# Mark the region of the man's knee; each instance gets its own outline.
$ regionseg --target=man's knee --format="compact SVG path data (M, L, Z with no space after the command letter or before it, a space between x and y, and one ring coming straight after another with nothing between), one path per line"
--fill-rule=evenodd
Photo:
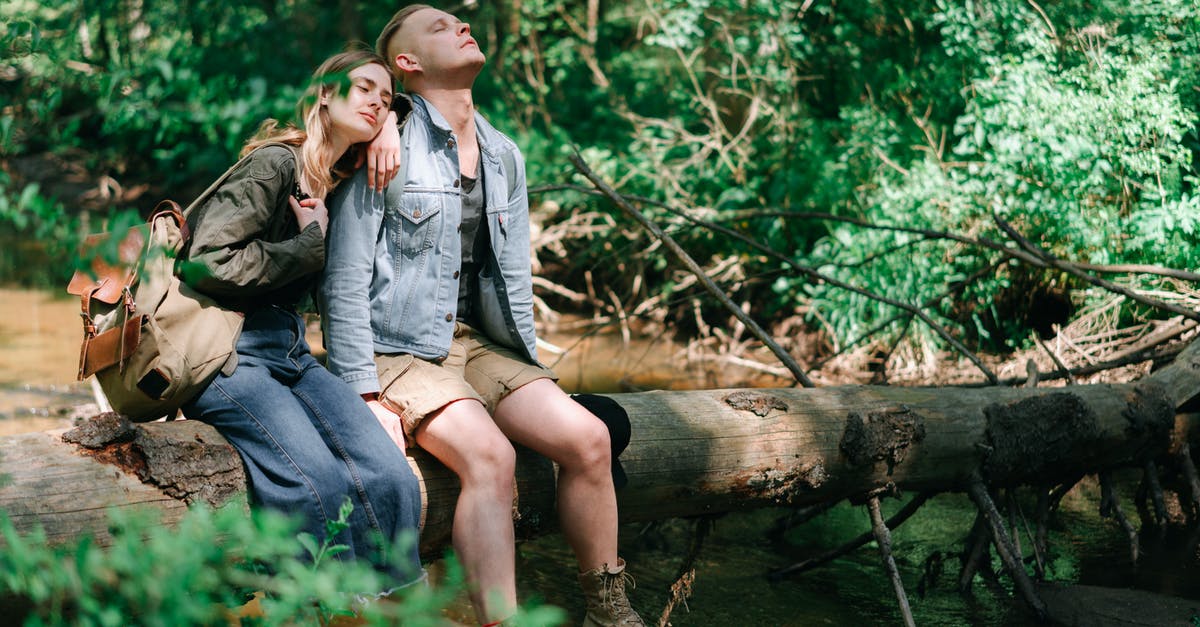
M464 468L460 478L475 485L489 485L498 490L511 492L515 467L515 451L511 443L497 430L486 435L474 434L463 452Z
M571 449L571 456L577 460L580 466L589 468L593 467L607 469L611 461L611 449L609 432L603 422L589 413L584 413L584 418L576 422L572 430Z

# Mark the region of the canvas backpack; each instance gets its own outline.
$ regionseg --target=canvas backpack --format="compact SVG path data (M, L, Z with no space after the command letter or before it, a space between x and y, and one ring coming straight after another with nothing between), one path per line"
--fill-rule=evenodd
M76 271L66 291L80 297L84 332L78 371L79 381L94 374L112 409L138 422L173 416L181 406L198 394L227 366L236 367L235 349L244 318L240 312L223 309L212 299L193 290L176 276L176 261L186 251L190 236L187 219L249 158L249 153L225 172L183 211L173 200L161 201L146 223L131 228L118 239L107 233L90 236L84 246L84 259L92 258L90 270ZM108 263L100 253L104 247L116 245L116 263ZM270 142L258 147L281 146L293 149L284 143Z

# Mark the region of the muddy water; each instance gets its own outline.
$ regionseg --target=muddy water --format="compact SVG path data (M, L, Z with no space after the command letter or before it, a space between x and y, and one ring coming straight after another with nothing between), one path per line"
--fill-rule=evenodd
M75 381L79 344L82 334L78 302L64 295L59 297L47 292L24 290L0 289L0 435L42 430L69 426L74 407L93 399L89 386Z
M864 508L843 504L781 539L771 540L764 531L787 511L768 509L729 514L717 520L696 561L693 596L670 615L672 625L901 625L891 586L871 545L805 575L770 584L763 575L769 570L823 553L870 529ZM0 435L70 426L70 408L92 401L90 387L74 382L80 327L76 302L45 292L0 289ZM1049 577L1053 580L1155 591L1200 600L1200 566L1193 538L1145 533L1142 537L1143 557L1136 568L1130 564L1124 536L1112 521L1097 516L1098 489L1090 482L1069 494L1050 533ZM940 495L892 535L895 555L918 625L1026 625L1033 619L1021 605L1012 603L1006 579L992 589L978 581L968 596L953 590L960 548L975 514L969 502L959 495ZM626 344L618 334L585 338L565 333L547 335L546 341L568 351L560 356L544 348L543 360L554 366L567 390L606 392L640 389L736 386L754 378L752 372L684 367L679 347L662 340L642 339ZM638 583L631 595L649 624L657 623L692 537L692 521L674 520L645 525L623 525L620 549ZM560 536L548 536L518 546L518 573L522 599L537 598L568 609L572 617L582 617L572 558ZM1131 474L1122 481L1127 497L1137 486L1137 477ZM897 501L885 501L885 516L899 507ZM319 333L309 335L319 350ZM1179 624L1192 624L1190 617L1181 617ZM1136 511L1127 499L1124 511Z
M37 290L0 289L0 435L68 426L70 408L93 399L89 382L75 382L79 345L82 333L78 302L72 297ZM540 357L559 374L561 386L570 391L587 392L631 391L641 389L684 389L741 385L755 375L751 370L681 367L681 348L663 339L641 339L627 343L616 333L582 335L563 332L546 334ZM309 340L318 356L322 351L320 333L315 323L309 325Z

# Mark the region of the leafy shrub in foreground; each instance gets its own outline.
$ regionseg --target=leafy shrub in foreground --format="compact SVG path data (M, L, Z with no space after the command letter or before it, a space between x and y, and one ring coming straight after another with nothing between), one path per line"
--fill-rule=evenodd
M170 626L228 624L256 592L263 615L240 617L241 625L292 625L325 623L337 615L357 615L365 624L446 625L440 612L464 586L461 571L452 560L446 580L434 588L417 584L392 595L387 600L362 602L395 585L389 578L362 562L331 559L345 548L296 533L296 522L273 512L255 511L249 515L234 506L215 510L197 507L189 511L175 526L163 525L155 513L115 511L111 514L112 545L103 548L88 536L71 545L50 546L43 531L19 536L9 518L0 511L0 612L11 621L23 616L23 625ZM558 608L545 607L521 611L522 625L551 625L560 623L564 615ZM351 509L348 503L327 530L331 537L343 529Z

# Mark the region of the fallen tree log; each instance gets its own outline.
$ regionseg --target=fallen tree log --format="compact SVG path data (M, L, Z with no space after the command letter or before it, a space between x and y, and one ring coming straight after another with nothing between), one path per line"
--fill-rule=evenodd
M1200 343L1194 343L1168 367L1138 382L1039 389L989 388L920 388L855 386L808 389L717 390L612 394L628 412L634 429L632 442L621 458L630 482L618 495L622 522L704 514L771 505L806 505L864 495L886 487L922 491L965 491L977 477L994 487L1029 484L1049 486L1067 478L1121 466L1143 467L1147 461L1173 454L1200 430L1200 416L1176 411L1200 393ZM105 540L107 508L150 507L162 511L166 522L175 521L190 503L244 503L245 480L237 454L211 427L192 421L132 425L109 413L79 430L0 436L0 504L21 531L40 524L52 541L65 541L86 532ZM446 468L420 450L408 458L422 482L424 499L422 552L431 555L447 545L458 481ZM513 508L519 535L528 536L555 528L553 469L549 461L524 450L518 456L518 496Z

